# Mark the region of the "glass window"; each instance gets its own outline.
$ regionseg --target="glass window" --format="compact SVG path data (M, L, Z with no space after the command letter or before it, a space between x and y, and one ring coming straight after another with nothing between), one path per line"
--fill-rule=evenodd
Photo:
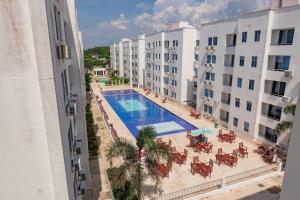
M235 118L234 116L233 121L233 126L238 127L238 118Z
M278 44L281 45L291 45L293 43L294 29L290 29L286 30L281 30L279 31Z
M62 87L63 93L63 97L65 102L66 102L68 98L68 93L69 95L68 90L68 83L66 70L64 70L61 74Z
M207 55L207 63L211 63L212 59L212 56L211 55Z
M214 91L212 90L211 89L209 94L211 99L212 98L214 97Z
M218 37L213 37L213 45L215 45L216 46L218 42Z
M244 131L249 132L249 126L250 126L248 122L244 122Z
M209 74L212 76L209 78L213 81L215 81L215 73L213 73Z
M199 47L200 45L200 40L196 40L196 46Z
M252 102L247 101L246 108L247 111L251 111L252 109Z
M245 58L244 56L240 56L240 59L239 66L244 66Z
M240 88L242 87L242 83L243 79L241 78L237 78L237 87Z
M240 106L240 99L239 98L235 98L235 106L239 108Z
M210 72L206 72L206 79L204 80L210 80Z
M255 81L253 80L249 80L249 90L254 90L254 85Z
M242 41L243 43L247 41L247 32L242 32Z
M260 30L256 30L254 36L254 40L255 42L259 42L260 40L261 31Z
M213 40L212 37L209 37L208 40L208 45L212 45L213 41L212 43Z
M207 89L205 89L205 94L204 94L207 98L209 95L209 90Z
M62 41L62 37L61 22L61 15L57 8L55 6L54 9L55 21L56 35L56 39L60 41Z
M212 57L212 63L215 64L216 62L216 55L212 55L211 59Z
M257 67L257 56L252 56L251 67Z

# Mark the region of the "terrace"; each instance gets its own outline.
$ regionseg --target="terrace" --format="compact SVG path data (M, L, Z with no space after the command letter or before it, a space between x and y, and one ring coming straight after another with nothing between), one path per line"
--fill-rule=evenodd
M190 116L190 107L178 104L169 100L164 103L161 102L161 98L157 98L154 93L147 94L141 89L135 89L135 90L174 114L175 114L198 128L207 128L214 130L213 133L205 134L211 144L213 144L212 152L208 154L203 152L196 152L189 146L190 142L185 131L178 133L161 136L161 139L166 142L172 140L172 147L176 147L177 152L183 152L185 148L188 151L186 164L179 165L174 162L169 177L163 178L159 188L159 193L154 193L155 189L153 182L149 179L145 181L145 187L143 192L146 199L154 198L161 199L168 199L203 194L209 191L239 185L252 178L256 178L259 176L277 173L278 166L274 164L268 164L262 160L261 156L252 152L258 147L258 143L256 143L244 135L238 133L234 143L220 142L218 136L219 129L214 129L214 122L202 118L198 119ZM107 124L112 123L115 131L117 132L119 137L123 137L135 143L135 138L102 95L99 93L99 86L94 84L92 87L94 92L98 95L106 112L107 118ZM226 153L230 153L239 148L240 141L248 148L249 156L244 158L238 157L237 165L233 167L228 166L224 164L219 165L215 163L219 147ZM196 155L201 161L207 163L210 159L214 161L211 177L204 177L197 173L193 175L191 172L191 163ZM128 86L115 86L111 87L105 87L101 90L118 90L128 88ZM226 132L230 132L223 127L219 127Z

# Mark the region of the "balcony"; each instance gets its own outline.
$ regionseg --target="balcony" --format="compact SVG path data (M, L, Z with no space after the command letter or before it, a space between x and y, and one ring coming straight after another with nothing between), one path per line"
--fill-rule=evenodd
M280 121L282 112L282 107L280 107L275 105L264 103L262 103L262 106L261 115L269 119L277 121Z
M223 74L223 85L226 86L230 86L231 88L232 84L232 74Z
M234 63L235 55L230 54L226 54L225 56L224 54L224 66L227 67L234 67Z
M227 123L229 122L229 112L228 112L224 110L220 109L220 113L219 118L222 122Z
M231 94L223 92L221 94L221 101L223 104L230 105L231 101Z
M259 136L268 141L269 142L274 143L278 142L277 141L278 132L273 128L268 127L261 124L259 124Z
M237 35L235 34L227 34L226 37L226 47L235 47L236 45L236 41Z
M289 28L291 29L276 29L272 30L271 43L271 45L292 45L293 43L294 33L295 29L293 28Z
M284 96L285 92L286 84L286 82L275 81L269 80L265 80L265 86L264 90L265 94L274 95L272 96L280 97Z

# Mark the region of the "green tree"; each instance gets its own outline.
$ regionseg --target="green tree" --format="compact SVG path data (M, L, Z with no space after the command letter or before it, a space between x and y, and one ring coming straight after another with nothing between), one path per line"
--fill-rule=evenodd
M283 121L279 123L278 123L275 129L280 133L282 133L287 130L291 130L291 129L293 125L293 121ZM294 104L288 104L288 105L284 107L284 111L283 111L286 115L291 114L293 116L295 115L296 105Z
M107 150L106 156L112 166L112 159L118 157L122 157L124 161L121 167L122 171L120 178L120 182L122 186L127 181L131 182L129 190L131 198L135 196L139 199L141 199L142 193L143 182L147 176L151 177L155 182L157 187L161 180L157 170L156 169L156 162L155 158L159 157L165 160L170 160L170 151L159 145L155 141L156 133L155 128L151 126L147 126L140 129L137 137L136 138L136 143L135 145L123 138L119 139L113 143L111 145ZM149 173L145 173L146 170ZM128 173L128 176L125 175Z

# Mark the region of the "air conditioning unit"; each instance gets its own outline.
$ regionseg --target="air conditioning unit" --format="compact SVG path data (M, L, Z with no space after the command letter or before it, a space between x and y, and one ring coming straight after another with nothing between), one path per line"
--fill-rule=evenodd
M211 45L207 45L209 46L206 46L206 50L211 50Z
M78 195L84 195L86 192L86 182L84 181L79 181L78 188Z
M74 149L76 153L76 155L77 155L81 154L81 150L82 140L80 138L76 137L75 138Z
M209 63L205 63L205 67L208 67L209 65Z
M210 62L209 67L213 68L215 66L211 63Z
M75 156L74 157L71 162L72 162L72 167L73 171L78 171L82 170L80 156L77 155Z
M209 80L208 83L210 85L214 84L213 83L213 81Z
M197 46L196 45L195 50L199 50L199 47Z
M214 103L219 103L219 101L215 98L213 99Z
M291 97L287 96L283 96L282 98L282 102L286 103L290 103L292 99Z
M209 84L209 80L204 80L205 85L206 84Z
M202 97L203 100L207 100L207 97L205 96Z
M77 115L77 103L75 102L69 101L69 102L66 107L66 113L69 115Z
M209 97L208 96L207 101L211 102L212 100L213 99Z
M284 71L286 77L292 77L293 75L293 71L289 70L285 70L287 71Z

